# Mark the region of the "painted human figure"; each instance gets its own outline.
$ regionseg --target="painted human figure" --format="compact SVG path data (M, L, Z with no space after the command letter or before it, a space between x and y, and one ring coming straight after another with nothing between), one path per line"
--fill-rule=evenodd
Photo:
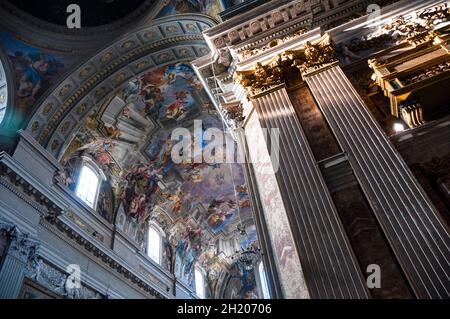
M34 100L35 100L37 94L41 88L42 83L44 80L43 74L45 74L49 67L49 66L42 55L37 61L31 63L23 70L23 74L19 81L18 96L21 97L28 96Z

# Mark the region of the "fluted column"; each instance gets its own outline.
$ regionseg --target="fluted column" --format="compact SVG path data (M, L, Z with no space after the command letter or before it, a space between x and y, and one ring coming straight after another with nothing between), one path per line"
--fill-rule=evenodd
M252 99L261 127L271 130L279 130L279 141L273 139L264 141L273 149L279 150L279 167L275 171L275 181L280 191L281 203L286 213L289 225L285 231L292 234L310 294L314 298L368 298L369 296L364 280L349 243L335 207L313 155L295 111L284 87L278 87ZM247 137L250 149L254 147L262 147L261 141ZM276 236L273 236L274 246L278 245ZM259 179L259 184L270 182ZM270 219L273 212L267 210ZM272 223L268 222L269 229ZM264 188L261 195L264 196Z
M32 257L33 257L38 247L38 243L28 237L28 235L20 232L15 226L10 227L3 227L2 231L6 232L9 242L9 246L1 266L0 273L0 299L13 299L18 297L22 286L28 261Z
M417 296L424 298L450 298L450 238L448 230L439 218L434 207L406 165L380 128L339 66L334 66L307 77L306 81L337 139L346 153L357 177L388 239Z

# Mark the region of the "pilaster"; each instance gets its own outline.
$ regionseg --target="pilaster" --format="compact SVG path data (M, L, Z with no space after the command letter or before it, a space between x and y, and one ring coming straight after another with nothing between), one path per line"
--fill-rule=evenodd
M29 261L35 254L40 244L35 240L30 238L28 234L24 233L17 229L17 227L7 223L1 222L0 227L1 231L6 233L9 243L7 250L1 265L0 274L0 299L12 299L17 298L20 292L25 274L26 268Z
M420 298L448 298L450 294L450 247L450 234L440 219L433 205L405 163L384 134L339 66L334 66L305 79L337 139L348 156L355 174L370 203L372 208L415 292Z

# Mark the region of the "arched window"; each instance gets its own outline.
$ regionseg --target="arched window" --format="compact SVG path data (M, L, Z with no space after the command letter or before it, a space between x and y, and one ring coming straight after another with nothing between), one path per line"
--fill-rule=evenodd
M161 264L162 241L162 237L160 232L154 225L150 225L148 235L147 253L150 258L154 261L159 264Z
M77 185L76 191L76 195L88 205L95 209L99 189L100 183L100 176L96 173L94 169L87 165L83 165L80 173Z
M205 297L205 280L203 272L197 267L196 267L194 272L195 280L195 289L196 293L199 298L204 299Z
M0 58L0 125L5 115L8 101L8 88L5 69L1 60Z
M269 299L271 298L269 289L268 284L267 278L262 260L259 264L258 268L258 272L259 278L262 294L262 298L265 299Z

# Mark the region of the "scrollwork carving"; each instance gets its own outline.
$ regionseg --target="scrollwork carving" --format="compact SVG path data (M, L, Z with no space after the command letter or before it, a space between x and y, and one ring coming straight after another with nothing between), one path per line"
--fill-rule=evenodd
M283 76L283 72L280 66L275 61L271 61L271 63L264 65L259 62L256 64L254 69L247 71L237 71L235 74L235 80L244 87L248 89L251 94L256 94L259 92L263 92L267 90L271 87L282 83Z

